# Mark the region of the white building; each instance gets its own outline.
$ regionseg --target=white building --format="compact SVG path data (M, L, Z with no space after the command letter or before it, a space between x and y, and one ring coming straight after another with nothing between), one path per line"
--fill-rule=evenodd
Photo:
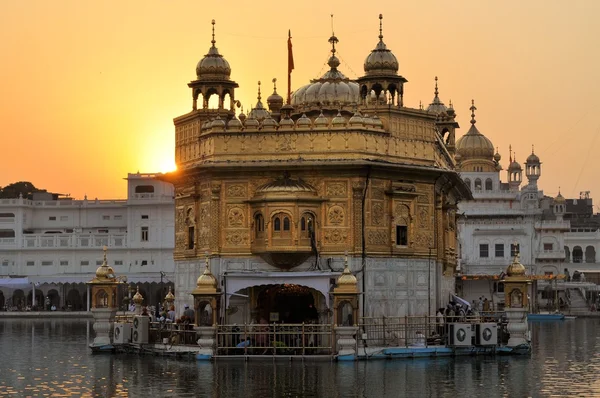
M498 281L514 255L519 252L521 263L526 266L528 273L539 279L562 273L565 259L565 234L570 228L570 221L562 218L565 213L564 198L559 194L557 198L544 197L543 192L538 189L537 182L541 175L541 161L532 150L525 163L525 174L529 182L522 186L522 168L511 151L507 173L509 181L503 182L500 177L500 154L495 150L491 141L477 130L474 112L476 108L472 105L471 129L458 140L456 158L461 177L471 188L474 200L460 202L458 206L458 225L460 248L460 271L457 286L458 294L470 302L483 296L501 309L504 300L503 287ZM531 289L536 292L536 281Z
M86 282L91 280L98 266L102 265L103 247L107 247L108 262L118 276L127 276L130 286L137 284L148 305L155 304L166 294L166 286L173 280L174 268L173 254L174 244L174 191L172 185L155 179L155 174L128 174L128 200L112 200L59 198L49 193L36 193L32 201L24 198L0 199L0 308L31 305L34 289L36 303L41 304L48 297L52 305L79 310L85 309L89 306Z

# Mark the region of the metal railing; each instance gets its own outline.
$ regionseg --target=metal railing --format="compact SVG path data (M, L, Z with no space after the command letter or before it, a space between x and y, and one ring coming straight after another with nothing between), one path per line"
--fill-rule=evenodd
M276 324L267 324L217 325L217 356L238 355L332 355L334 351L334 341L332 324Z
M192 324L167 323L163 322L151 322L149 332L149 343L165 343L171 345L197 345L197 334Z

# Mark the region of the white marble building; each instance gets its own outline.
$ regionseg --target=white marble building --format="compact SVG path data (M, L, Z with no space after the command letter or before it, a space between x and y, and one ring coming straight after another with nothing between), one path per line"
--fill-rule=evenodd
M541 175L541 161L533 151L525 161L525 173L527 184L522 185L523 170L511 150L507 172L508 182L502 182L500 175L502 168L500 164L501 156L494 148L492 142L477 130L474 112L476 108L472 106L471 129L458 140L456 158L461 176L471 188L474 200L460 202L458 206L458 225L460 248L460 265L457 284L457 293L470 302L483 296L487 298L497 307L502 307L504 296L499 279L514 255L518 252L528 274L535 275L540 279L562 273L565 257L565 234L570 228L570 221L563 218L565 211L565 200L560 194L555 198L545 197L542 191L538 189L537 182ZM531 289L536 290L536 281Z
M33 289L37 305L49 298L52 305L83 311L89 305L86 282L90 280L102 262L104 245L108 248L107 254L108 262L118 276L127 276L130 285L137 285L149 304L155 304L166 292L165 288L173 280L174 268L173 252L174 244L174 191L172 185L155 179L156 174L128 174L128 198L124 200L114 200L58 198L50 193L39 193L31 200L22 198L0 199L0 308L32 305Z

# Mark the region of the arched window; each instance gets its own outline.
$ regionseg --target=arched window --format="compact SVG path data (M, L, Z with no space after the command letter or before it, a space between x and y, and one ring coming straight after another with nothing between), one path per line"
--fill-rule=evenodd
M482 188L482 183L480 179L478 177L475 181L474 186L474 188L477 192L477 190L481 190Z
M306 213L301 216L300 223L300 238L302 239L306 239L310 238L311 231L312 233L313 231L313 225L314 215L310 213Z
M281 219L278 217L277 216L274 220L274 231L281 231Z
M467 186L468 184L469 189L472 189L471 182L472 181L468 178L467 177L464 181Z
M283 230L286 231L290 231L290 219L288 217L284 217L283 222Z
M573 263L582 263L583 261L583 251L581 247L579 246L575 246L573 249L572 255L573 259Z
M485 190L487 191L491 191L493 188L493 183L491 179L489 177L485 182Z
M570 263L571 261L571 255L570 250L568 246L564 246L565 256L565 263Z
M262 215L263 214L257 213L259 214L256 214L254 219L255 225L255 230L256 236L260 236L263 234L264 230L264 219Z

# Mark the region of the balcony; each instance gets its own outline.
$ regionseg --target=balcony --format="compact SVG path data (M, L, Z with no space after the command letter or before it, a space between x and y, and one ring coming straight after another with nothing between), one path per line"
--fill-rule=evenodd
M0 238L0 247L12 246L16 245L16 239L13 237L9 238Z
M534 226L536 230L558 230L569 231L570 229L570 221L555 221L545 220L547 221L536 222Z
M127 242L126 235L109 234L95 235L90 234L86 235L74 234L60 234L52 235L42 234L40 235L27 235L23 237L22 247L28 249L43 248L41 249L56 248L100 248L104 246L113 247L127 247Z
M536 254L536 259L546 260L551 259L557 259L561 260L565 258L565 251L563 250L544 250L537 253Z

